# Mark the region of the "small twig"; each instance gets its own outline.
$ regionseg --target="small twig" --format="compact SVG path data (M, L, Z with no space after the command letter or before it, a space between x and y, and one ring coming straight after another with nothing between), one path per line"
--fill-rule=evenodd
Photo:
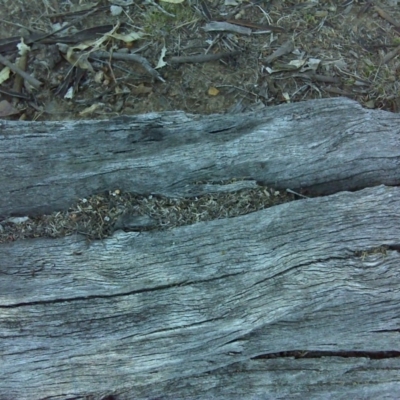
M201 9L202 10L198 10L202 13L206 20L208 22L212 20L212 16L210 11L205 1L204 0L201 0L199 1Z
M211 41L209 44L208 48L206 49L205 54L208 54L215 44L220 40L222 35L221 34L217 34Z
M95 7L98 11L105 10L106 10L110 7L108 6L103 6L99 7L95 6L90 8L89 9L77 11L63 12L59 13L47 14L43 15L43 17L52 18L68 17L72 16L85 14L88 11L90 11L94 9Z
M291 38L285 42L275 51L270 55L266 57L263 61L264 64L269 64L271 63L282 56L291 53L294 49L294 44Z
M251 35L252 31L250 28L245 27L226 22L213 21L208 23L202 28L202 29L207 32L212 31L216 31L231 32L240 34L245 35Z
M15 97L27 100L30 100L30 97L21 93L15 92L12 90L4 88L0 86L0 93L3 94L7 95L11 97Z
M19 75L23 78L32 86L36 89L38 89L42 84L41 82L22 70L14 64L12 63L6 58L0 54L0 63L8 67L14 72Z
M221 88L226 87L235 89L239 91L241 91L247 94L253 95L253 96L257 97L260 95L248 90L241 88L237 86L231 85L215 85L216 88Z
M400 46L397 47L389 52L384 56L382 60L382 64L386 64L400 53Z
M384 10L377 5L373 4L371 5L373 5L376 12L378 13L380 17L384 19L388 22L395 27L400 27L400 23L390 16L389 13Z
M34 30L21 24L13 22L0 18L0 22L2 22L6 24L14 26L25 29L30 32L32 33L36 32Z
M31 42L39 42L58 33L67 29L74 25L78 22L82 21L85 18L89 16L98 11L97 7L91 10L87 13L79 17L78 17L69 23L56 30L52 32L39 37L36 39Z
M231 20L227 20L228 23L241 26L246 27L253 29L256 29L268 32L268 31L277 32L282 33L280 32L285 32L285 30L279 26L275 26L267 24L256 24L252 22L244 20L237 20L233 19Z
M309 199L309 197L293 191L294 190L288 189L286 189L287 192L298 196L304 198Z
M156 79L162 82L166 82L157 71L152 67L147 59L138 55L134 54L129 54L114 52L112 54L106 51L95 51L89 54L89 58L110 59L116 60L133 61L138 63L142 65L145 70L152 76Z
M138 77L142 75L139 74L136 74L134 73L130 70L126 68L124 68L116 64L112 66L114 67L112 68L117 69L129 75L130 76L134 76ZM98 63L109 66L109 60L99 59L91 56L90 59ZM102 95L103 94L99 95L102 96Z
M22 71L26 72L28 59L28 52L27 48L25 48L20 51L22 53L20 58L16 60L16 66L22 70ZM16 75L13 86L13 90L18 93L21 93L24 81L22 76L18 75ZM16 105L18 101L16 97L13 100L13 105Z
M177 17L173 14L169 13L164 9L152 0L146 0L145 4L150 4L156 8L161 12L165 14L170 17L174 18Z
M240 51L232 51L234 52L230 52L215 54L204 54L188 56L180 56L172 57L166 61L170 63L201 63L218 60L224 57L227 57L236 55L240 53Z
M316 74L315 72L312 72L308 73L301 73L291 74L290 77L291 78L297 77L301 79L312 80L319 82L336 84L340 84L341 80L338 78L325 75Z

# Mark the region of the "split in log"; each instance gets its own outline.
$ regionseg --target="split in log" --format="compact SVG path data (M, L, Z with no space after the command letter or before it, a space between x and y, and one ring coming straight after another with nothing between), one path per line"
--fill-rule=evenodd
M0 351L2 363L0 399L42 399L91 398L140 399L325 398L398 398L400 391L400 290L400 188L385 186L400 184L400 156L398 115L364 109L347 99L331 99L270 108L263 113L201 117L181 113L153 114L103 122L12 123L3 121L0 140L3 195L0 200L1 215L33 215L67 208L76 198L115 188L143 194L155 193L170 196L200 195L225 188L215 181L243 178L281 188L304 189L324 196L285 203L245 215L177 227L166 231L126 232L120 230L102 241L89 241L78 235L55 239L40 238L0 244Z

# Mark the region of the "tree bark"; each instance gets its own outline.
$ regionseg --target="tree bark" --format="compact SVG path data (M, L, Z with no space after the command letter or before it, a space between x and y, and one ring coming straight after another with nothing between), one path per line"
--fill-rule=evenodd
M400 260L400 188L376 184L399 184L398 115L367 110L346 99L331 99L272 108L262 113L239 116L188 116L182 113L154 114L104 122L11 123L2 121L1 165L8 168L2 178L1 212L5 215L66 208L76 196L88 196L100 190L122 189L184 196L224 189L213 181L243 177L285 188L304 188L324 196L290 202L238 217L199 223L166 231L134 232L118 231L105 240L89 242L79 235L56 239L36 239L0 244L0 351L2 366L0 399L103 399L134 399L351 398L397 398L400 391L400 290L398 267ZM196 181L211 182L199 186Z
M24 122L2 121L0 141L1 156L0 161L2 195L0 199L0 215L7 216L11 214L40 214L66 208L77 199L107 190L118 189L140 193L154 193L169 196L195 196L212 189L195 184L199 181L217 181L235 178L246 178L262 182L278 189L307 189L315 194L331 194L343 190L353 190L380 184L399 185L400 149L398 139L400 132L400 116L388 112L364 109L357 103L341 97L267 108L263 111L243 114L201 116L175 112L161 114L155 113L130 117L122 117L107 121Z

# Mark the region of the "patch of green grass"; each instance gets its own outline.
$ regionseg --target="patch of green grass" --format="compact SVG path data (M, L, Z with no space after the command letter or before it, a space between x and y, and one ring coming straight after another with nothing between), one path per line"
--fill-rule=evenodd
M374 65L365 65L363 68L363 72L365 77L368 78L375 76L375 75L377 71L377 67Z
M397 37L393 38L393 45L396 46L400 45L400 37Z
M149 8L149 9L144 16L144 31L148 34L152 35L160 33L166 34L170 34L174 31L184 26L188 25L197 21L198 19L195 12L188 4L183 3L177 4L165 3L159 2L160 5L166 13L155 7Z

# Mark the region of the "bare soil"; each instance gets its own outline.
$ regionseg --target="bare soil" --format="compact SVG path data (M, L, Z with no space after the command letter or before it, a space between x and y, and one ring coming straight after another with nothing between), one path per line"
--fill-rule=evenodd
M285 1L195 0L173 4L163 1L106 1L10 0L0 0L0 54L12 63L16 62L21 36L29 48L25 70L42 84L36 90L25 81L15 87L17 74L11 72L8 79L2 79L0 98L11 104L11 109L2 104L0 116L32 120L49 120L107 118L123 114L133 114L181 109L187 112L200 114L236 112L277 104L340 95L355 99L365 106L399 112L400 36L400 8L397 0L377 1ZM140 60L116 60L116 53L136 56ZM100 57L99 51L108 52Z

